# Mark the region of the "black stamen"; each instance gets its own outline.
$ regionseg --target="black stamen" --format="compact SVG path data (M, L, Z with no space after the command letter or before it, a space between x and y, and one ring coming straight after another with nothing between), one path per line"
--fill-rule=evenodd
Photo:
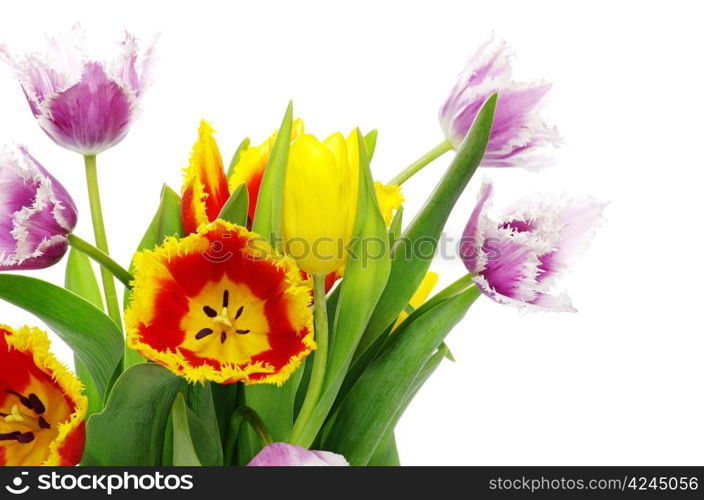
M33 393L31 393L28 398L28 399L31 404L34 411L37 415L41 415L45 413L46 409L44 405L37 395Z
M217 312L209 306L205 305L203 308L204 313L209 317L213 318L217 316Z
M241 335L250 333L250 330L248 329L244 330L236 330L236 333Z
M225 342L227 337L226 332L223 331L222 330L220 339L222 344Z
M8 416L10 414L0 412L0 418L3 418Z
M44 417L39 417L38 422L40 428L45 429L49 429L52 427L51 426L46 420Z
M196 340L200 340L200 339L204 338L213 333L213 330L209 328L205 328L201 330L196 334Z
M34 409L32 404L28 398L10 389L6 389L5 393L11 394L17 397L22 405L26 407L31 410L33 410Z
M8 433L0 434L0 441L8 441L17 440L17 438L22 434L18 431Z
M239 319L239 318L243 312L244 306L240 306L237 311L235 317L235 319Z
M228 307L229 301L229 290L226 289L224 292L223 297L223 308L224 308Z
M16 439L19 443L26 444L31 442L35 439L35 435L31 432L27 432L18 436Z

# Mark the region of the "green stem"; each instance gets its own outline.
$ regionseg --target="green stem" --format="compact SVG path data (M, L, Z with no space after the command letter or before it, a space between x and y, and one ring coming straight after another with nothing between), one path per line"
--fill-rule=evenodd
M132 275L104 252L74 234L69 234L68 239L70 245L74 248L92 259L104 268L108 270L110 274L122 282L126 287L131 288L130 282L134 279Z
M108 244L103 219L97 174L96 159L95 155L84 155L85 163L86 178L94 233L97 248L109 256ZM101 274L104 292L109 316L117 324L120 329L122 328L121 316L116 289L112 274L105 267L101 266Z
M290 442L294 444L302 444L300 440L307 423L319 400L325 377L328 353L328 320L325 287L325 275L315 275L313 279L314 285L315 315L314 319L315 339L317 346L313 360L313 365L307 393L292 431Z
M248 407L244 406L236 409L231 416L226 436L225 445L225 453L224 462L227 466L233 464L236 442L242 422L245 421L250 425L257 435L262 445L267 446L273 443L271 435L266 426L256 411Z
M452 144L446 139L411 164L389 182L390 185L401 185L411 177L427 165L447 152L453 149Z

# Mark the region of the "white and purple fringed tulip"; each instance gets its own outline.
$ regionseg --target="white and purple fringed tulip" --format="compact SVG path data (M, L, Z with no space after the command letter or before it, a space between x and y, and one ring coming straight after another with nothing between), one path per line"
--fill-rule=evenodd
M77 211L73 200L63 186L22 147L18 147L18 151L0 150L0 270L16 270L39 269L51 266L62 258L68 247L67 235L73 230L77 221Z
M549 164L551 160L542 148L547 145L556 146L560 140L556 129L547 125L539 116L539 105L552 85L545 83L518 83L513 81L510 60L511 55L504 41L494 44L491 39L478 49L468 62L440 111L440 123L446 138L455 149L459 147L469 130L482 104L494 93L499 93L491 135L481 165L487 167L511 167L538 168Z
M74 27L64 39L54 38L48 40L47 54L30 53L20 58L11 56L6 50L0 48L0 56L14 68L33 114L44 131L59 145L84 155L95 155L117 144L125 137L138 109L138 105L148 83L148 77L153 55L153 46L140 55L135 37L127 32L121 46L121 53L109 64L89 59L85 51L84 33L80 27Z
M461 246L461 256L469 272L476 275L473 280L483 293L497 302L528 309L571 312L575 311L568 296L564 293L557 295L549 293L556 279L587 246L601 220L605 204L591 199L576 200L539 198L525 199L508 209L498 221L490 219L487 214L493 190L492 184L485 183L480 193L479 200L466 226Z
M349 464L342 456L331 452L310 450L297 446L285 443L274 443L267 446L256 455L248 465L249 466L277 467L286 466L348 466Z

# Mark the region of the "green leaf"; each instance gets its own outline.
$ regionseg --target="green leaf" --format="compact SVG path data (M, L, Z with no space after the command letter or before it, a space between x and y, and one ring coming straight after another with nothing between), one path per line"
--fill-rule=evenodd
M404 399L403 404L392 420L386 433L369 461L368 466L399 466L400 462L395 437L395 427L403 414L417 393L427 380L434 372L443 360L448 358L449 351L443 342L437 352L432 355L412 384L411 389Z
M466 274L442 290L434 295L419 307L412 312L404 322L406 324L410 324L414 319L423 315L424 313L450 298L474 286L471 274Z
M263 175L252 227L253 231L261 235L274 246L282 232L282 221L285 178L290 146L293 115L292 105L290 101L273 146L271 154ZM261 384L245 387L246 404L258 413L276 441L287 438L293 423L293 414L296 394L301 374L299 369L282 387ZM248 440L253 444L251 429L240 433L240 441ZM255 445L247 447L251 450L257 450ZM240 460L247 459L240 454Z
M396 212L393 218L389 229L389 233L390 247L392 247L395 242L402 233L403 207L400 207Z
M249 429L247 425L240 425L240 429L237 438L237 442L235 462L232 465L244 466L248 464L256 454L260 451L262 447L253 430Z
M414 389L414 383L453 326L459 322L480 293L475 286L439 304L406 326L402 325L392 336L393 340L380 356L368 367L348 394L336 415L334 423L323 448L342 454L353 465L366 465L393 423L396 416L408 403L407 397Z
M152 249L161 244L167 237L171 236L182 237L184 234L181 216L181 200L179 195L168 186L164 185L161 192L160 203L152 220L140 242L136 251L138 252L145 249ZM141 355L132 349L126 350L126 358L124 362L126 368L142 362L146 361ZM126 287L124 297L124 309L128 307L131 295L131 291ZM134 273L134 263L132 262L129 269L130 273Z
M275 443L287 440L293 427L296 395L304 370L298 368L281 387L271 384L258 384L245 387L245 405L253 409L260 417L269 431ZM240 460L247 462L261 449L260 442L253 430L248 427L240 432L240 439L245 439L249 441L249 448L251 456L240 455Z
M237 406L238 400L238 392L240 388L240 384L218 384L212 383L211 388L221 441L224 442L229 424L230 417Z
M209 466L223 466L223 452L219 429L218 421L215 410L211 383L204 384L189 384L187 394L189 413L189 426L191 434L194 440L196 452L202 465Z
M370 163L374 155L375 150L377 141L377 133L378 133L377 129L374 129L368 133L364 137L364 141L367 154Z
M246 227L248 220L249 199L247 187L243 182L235 190L230 196L218 215L218 218L241 226Z
M292 119L293 114L292 107L292 102L289 102L286 112L274 143L270 157L264 171L260 189L252 228L254 232L263 236L273 247L282 234L282 222L284 191L286 172L291 139Z
M368 466L399 466L400 462L396 442L394 431L390 430L386 434L378 446L368 464Z
M152 249L163 243L166 237L170 236L183 237L184 233L181 216L181 197L172 189L167 185L163 185L161 193L159 206L140 242L136 251L140 251L144 249ZM130 270L133 269L131 265Z
M492 126L497 97L494 93L480 109L470 130L447 171L421 211L411 223L392 249L393 263L387 286L382 295L360 343L357 356L370 346L387 327L394 322L411 298L420 284L429 267L438 244L441 233L452 209L479 165L488 142ZM416 255L419 247L424 248L425 256ZM425 251L430 245L433 250L432 254ZM428 243L419 246L419 242Z
M298 415L305 399L310 381L315 353L313 350L302 362L302 366L298 369L302 372L301 380L296 395L294 407L294 422L297 415Z
M374 361L383 350L389 345L392 325L375 341L375 343L357 358L348 372L332 411L335 411L343 401L345 396L354 385L370 363ZM409 317L400 325L406 329L411 323L439 304L456 295L466 290L474 285L471 274L466 274L436 294L418 308L410 312ZM452 354L443 341L439 350L443 351L445 357L450 360L454 361Z
M89 257L71 247L67 261L65 277L65 288L75 293L90 302L98 308L104 310L101 292ZM103 406L103 396L98 389L88 371L78 357L74 355L75 371L84 386L84 391L88 401L87 417L102 410Z
M250 138L245 138L241 142L233 155L228 168L227 173L227 178L230 178L234 172L234 170L239 161L240 157L243 152L249 148L250 142Z
M38 279L19 275L3 274L0 278L0 298L32 313L49 326L71 349L86 369L99 394L105 395L112 375L121 359L124 343L121 331L117 326L106 314L89 302L73 292Z
M426 363L414 381L409 392L394 419L391 426L395 426L405 410L418 392L444 359L448 359L449 348L442 342L438 349L430 358Z
M443 357L448 360L452 362L456 362L456 360L453 354L449 348L444 342L442 345L441 343L441 348L443 351Z
M90 260L86 255L75 249L71 248L68 256L65 277L65 288L75 293L85 299L99 309L104 310L104 308L101 291L94 273Z
M169 467L173 466L173 444L174 439L173 434L173 422L170 414L168 417L164 434L164 443L162 453L162 459L161 466L165 467Z
M186 391L186 382L159 365L152 363L141 363L133 366L126 370L115 384L103 412L92 416L87 423L87 440L82 464L88 466L161 466L165 432L174 399L178 393Z
M305 447L310 446L318 433L334 403L351 362L359 341L375 306L386 284L391 265L389 253L387 230L377 202L369 165L368 157L361 134L357 131L358 137L360 165L360 186L353 240L350 246L350 255L356 258L348 258L345 269L345 277L339 286L340 290L331 333L329 355L325 382L320 399L304 430L298 436L294 436L295 442Z
M178 393L173 403L171 416L173 425L173 466L202 466L194 447L189 427L188 409L186 405L184 397L182 393Z

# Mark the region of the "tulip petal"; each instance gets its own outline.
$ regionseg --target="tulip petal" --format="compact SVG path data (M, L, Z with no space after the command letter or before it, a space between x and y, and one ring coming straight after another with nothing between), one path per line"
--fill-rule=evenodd
M122 44L123 51L112 64L108 73L104 64L89 59L85 51L86 44L85 33L77 24L67 35L48 39L46 54L30 53L21 58L14 57L0 46L0 57L14 69L32 111L39 124L52 139L61 146L84 155L94 155L119 143L125 136L137 110L138 103L148 84L149 72L153 58L153 46L149 47L142 57L138 56L136 39L127 32Z
M9 327L0 325L0 416L0 434L4 437L0 441L0 465L29 466L43 465L52 466L73 466L81 460L85 439L85 419L87 404L81 383L57 361L49 351L49 342L46 334L39 329L24 327L16 331ZM20 435L22 439L13 439L13 435Z
M490 200L493 194L493 188L492 184L488 182L484 182L481 188L477 204L473 210L464 231L460 249L461 256L469 272L476 273L484 269L486 264L485 254L480 251L484 243L486 227L488 223L484 218L484 213L490 206Z
M374 186L378 204L387 227L390 227L394 214L402 205L404 201L404 198L401 192L401 187L397 185L385 185L378 181L374 181Z
M458 148L472 124L483 102L495 92L499 95L490 139L481 165L487 167L510 167L517 166L536 169L550 163L550 157L541 152L542 147L548 145L556 146L561 142L555 127L550 127L539 117L539 107L552 85L544 83L528 84L515 82L512 77L510 50L505 42L489 40L481 46L468 62L440 111L440 123L447 139Z
M74 202L63 186L30 155L24 147L18 147L18 154L7 151L0 152L0 215L0 270L31 269L38 269L50 266L62 258L68 246L66 235L72 231L77 221L77 214Z
M584 250L602 216L602 212L605 205L594 200L576 200L554 199L544 196L525 199L516 204L505 213L498 223L491 220L486 213L492 189L491 184L484 184L478 202L467 224L463 238L461 256L468 270L474 274L473 280L484 294L500 303L513 305L521 308L571 312L575 311L568 296L564 293L557 295L548 292L560 273L566 270L580 252Z
M247 466L266 467L293 466L348 466L349 464L342 456L331 452L310 450L297 446L285 443L273 443L261 450Z
M544 239L552 241L551 248L539 256L540 264L537 279L543 283L548 283L570 267L575 260L585 251L603 219L603 212L606 204L590 198L573 199L538 196L524 199L509 208L503 218L505 220L511 219L520 221L524 224L530 224L530 231Z
M54 95L38 106L42 113L39 117L40 124L47 134L60 145L84 155L94 155L119 143L126 135L136 107L136 97L107 76L102 66L97 63L86 63L81 81L59 93Z
M182 191L182 213L184 228L187 234L195 232L201 224L206 224L215 220L228 199L230 194L221 155L216 141L213 136L214 130L208 122L202 119L198 132L198 138L193 147L188 168L184 170L184 183Z
M129 32L125 32L125 37L121 44L123 51L116 57L111 66L110 73L114 78L124 86L131 89L135 96L140 97L145 91L151 82L150 79L150 72L154 63L155 43L152 43L146 50L143 55L140 55L139 48L136 37Z

